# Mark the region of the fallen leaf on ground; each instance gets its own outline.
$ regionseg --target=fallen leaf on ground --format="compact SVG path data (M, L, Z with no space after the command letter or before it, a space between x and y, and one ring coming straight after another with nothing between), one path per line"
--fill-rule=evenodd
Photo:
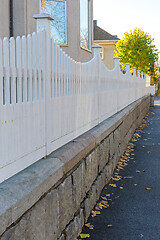
M97 207L96 205L95 210L99 210L98 211L102 209L102 207L98 206Z
M94 227L94 226L89 223L86 223L85 226L92 230Z
M138 173L140 173L140 171L138 170L135 171Z
M102 196L101 197L102 199L107 201L107 198Z
M92 215L91 214L92 218L93 218L97 216L97 215L93 210L91 211Z
M96 216L97 215L100 215L102 213L99 211L95 211Z
M110 195L111 194L106 194L106 197L109 197Z
M107 225L108 228L114 227L111 225Z
M120 181L120 179L118 178L112 178L113 181Z
M101 203L107 207L109 207L109 205L107 201L101 201Z
M107 208L107 206L102 204L101 206L104 208Z
M120 189L123 189L123 187L120 187Z
M116 196L115 199L119 198L121 196Z
M126 179L130 179L134 177L131 176L127 176L122 178Z
M151 188L144 188L147 190L151 190Z
M89 238L91 236L88 234L80 234L81 239Z
M116 186L117 188L116 184L109 184L110 186L115 188Z

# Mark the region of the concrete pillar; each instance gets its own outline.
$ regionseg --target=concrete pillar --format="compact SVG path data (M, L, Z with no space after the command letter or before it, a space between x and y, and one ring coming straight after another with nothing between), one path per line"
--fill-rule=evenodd
M37 32L41 31L46 30L47 33L50 34L50 20L54 20L54 19L51 15L43 13L44 14L35 14L34 13L33 18L36 19L37 23Z
M100 51L102 47L103 46L98 45L94 45L92 46L94 58L97 54L98 55L100 56Z

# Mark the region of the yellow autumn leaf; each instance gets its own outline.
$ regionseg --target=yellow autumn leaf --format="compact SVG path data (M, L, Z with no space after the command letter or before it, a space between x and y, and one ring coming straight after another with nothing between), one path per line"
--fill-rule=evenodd
M147 190L151 190L151 188L144 188Z
M117 187L116 184L108 184L112 187Z
M112 227L112 225L107 225L108 228Z
M91 236L88 234L80 234L81 239L89 238Z
M95 211L96 216L97 215L100 215L102 213L99 211Z
M89 228L91 230L95 227L89 223L86 223L85 226Z

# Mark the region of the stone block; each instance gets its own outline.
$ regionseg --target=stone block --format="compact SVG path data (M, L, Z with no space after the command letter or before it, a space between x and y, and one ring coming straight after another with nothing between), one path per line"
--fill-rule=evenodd
M58 216L59 216L58 199L58 193L56 189L47 194L45 198L46 204L46 210L45 208L46 213L45 230L45 240L52 240L57 239L58 232L59 226L60 225Z
M53 240L57 239L58 219L58 203L57 192L58 191L54 190L49 193L42 199L33 206L22 218L17 224L6 232L5 233L1 239L6 240L21 240L25 239L44 240Z
M75 209L75 213L79 207L85 196L85 168L85 164L83 161L78 168L72 173L72 184L73 192L72 190L73 196L73 205Z
M98 174L98 149L96 149L86 158L85 163L85 188L86 192L88 192L92 185Z
M59 229L59 235L65 228L68 223L72 220L74 215L73 200L72 189L72 185L71 176L70 176L66 178L63 183L59 185L57 189L58 191L58 199L59 207L59 224L60 222Z
M106 184L110 181L112 174L112 164L110 161L106 166L104 170L105 172L106 180Z
M32 207L28 213L23 217L21 221L23 221L23 219L25 219L27 223L27 225L25 233L25 238L23 239L28 239L41 240L46 239L46 237L45 232L46 234L45 227L47 219L46 208L46 202L45 198L43 198L37 203L36 204L36 205Z
M96 197L96 202L98 200L101 194L102 190L106 184L106 177L105 170L103 170L100 175L99 175L95 184L96 184L96 192L97 196Z
M84 220L83 211L84 210L80 209L80 212L74 219L67 227L65 231L66 235L66 240L76 240L79 235L81 232L82 228L84 224Z
M4 233L0 239L3 240L23 240L23 239L25 240L25 235L26 225L27 223L24 219L21 221L15 226L11 228Z
M91 211L96 203L97 194L96 193L96 185L93 185L89 192L87 193L87 197L85 201L84 202L84 218L85 222L86 222L91 212Z
M65 236L64 235L63 233L58 240L66 240Z
M113 159L112 158L114 154L114 150L115 151L113 138L113 134L112 132L109 136L109 151L110 149L109 154L109 159Z
M98 164L98 172L100 172L104 167L107 163L109 158L109 138L106 138L99 146L99 157L98 161L99 159Z
M28 239L41 240L46 239L45 232L45 223L46 219L45 204L45 200L43 199L36 204L36 205L31 208L29 212L25 214L22 218L14 227L10 229L6 232L5 233L1 239L6 240L23 240Z

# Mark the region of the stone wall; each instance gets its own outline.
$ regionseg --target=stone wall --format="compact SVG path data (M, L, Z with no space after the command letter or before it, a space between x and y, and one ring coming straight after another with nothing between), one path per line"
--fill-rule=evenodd
M99 197L103 188L109 181L119 159L123 153L132 135L141 122L143 118L149 110L150 102L150 95L137 101L81 136L57 150L45 159L42 159L15 176L0 184L0 240L20 240L24 239L29 240L75 240L81 231L82 227L87 220L91 211Z

